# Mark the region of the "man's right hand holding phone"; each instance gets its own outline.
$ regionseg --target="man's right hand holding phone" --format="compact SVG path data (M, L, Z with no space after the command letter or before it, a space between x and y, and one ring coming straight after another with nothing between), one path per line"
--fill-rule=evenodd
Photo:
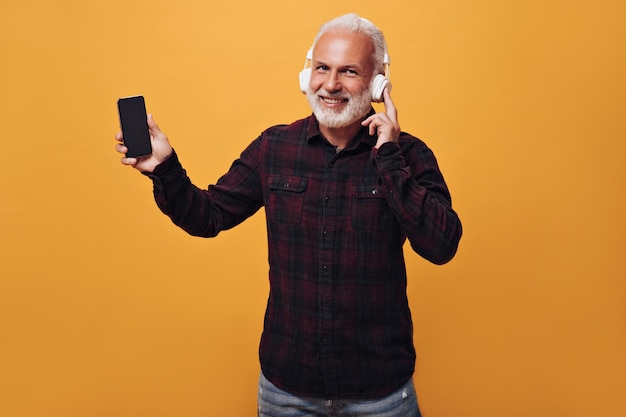
M152 115L148 115L147 120L152 148L152 154L144 157L136 158L130 158L125 156L128 149L124 145L122 132L118 132L115 137L118 142L116 146L116 151L124 155L121 159L122 165L129 165L142 172L153 172L156 166L163 162L172 154L173 150L166 136L159 128L155 121L153 120Z

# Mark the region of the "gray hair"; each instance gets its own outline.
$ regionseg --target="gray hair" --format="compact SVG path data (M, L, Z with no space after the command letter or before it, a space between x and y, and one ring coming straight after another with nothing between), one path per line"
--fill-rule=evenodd
M374 68L377 73L385 73L385 64L389 62L386 44L383 34L372 22L353 13L349 13L335 18L322 25L313 43L313 49L319 38L325 33L331 31L345 31L355 33L363 34L370 38L374 46L374 51L372 58L374 64Z

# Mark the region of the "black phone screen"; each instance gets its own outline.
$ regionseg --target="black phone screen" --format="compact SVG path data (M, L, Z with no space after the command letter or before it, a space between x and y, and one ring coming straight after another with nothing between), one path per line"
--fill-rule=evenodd
M120 98L118 101L118 108L122 133L123 133L124 144L128 149L126 156L135 158L152 154L150 138L147 122L147 117L144 98L143 96L135 96L133 97Z

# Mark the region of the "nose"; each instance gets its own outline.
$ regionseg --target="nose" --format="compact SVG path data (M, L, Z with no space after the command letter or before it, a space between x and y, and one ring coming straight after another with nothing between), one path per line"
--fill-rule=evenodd
M333 70L328 72L327 77L324 83L324 86L327 91L332 92L338 91L342 88L338 72Z

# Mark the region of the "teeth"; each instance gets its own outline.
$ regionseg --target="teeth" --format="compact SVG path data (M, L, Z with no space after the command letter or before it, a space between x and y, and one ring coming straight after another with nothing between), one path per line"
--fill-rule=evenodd
M324 101L330 104L338 104L344 101L341 99L335 99L323 98Z

